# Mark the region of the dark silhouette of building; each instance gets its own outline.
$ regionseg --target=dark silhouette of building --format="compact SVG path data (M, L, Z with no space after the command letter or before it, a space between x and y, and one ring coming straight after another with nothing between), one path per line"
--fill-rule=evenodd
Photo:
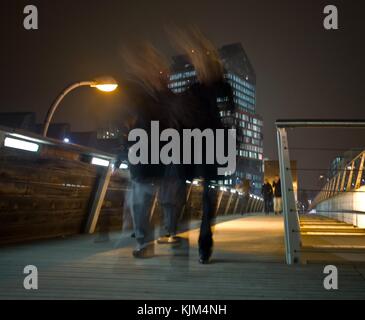
M68 123L51 123L48 128L47 137L59 140L68 140L70 137L71 129L71 125ZM44 124L42 123L36 125L36 131L39 135L43 133Z
M0 125L10 128L23 130L39 134L42 134L43 130L43 123L36 123L36 112L9 112L7 113L0 113ZM48 137L60 140L68 139L71 131L71 127L69 123L51 123L48 130L47 137Z
M19 129L28 131L35 132L36 126L36 116L35 112L7 112L5 113L0 113L0 125L6 127L15 129Z
M97 131L92 131L88 132L70 132L70 143L76 144L89 147L95 149L113 154L117 155L121 153L123 149L123 147L120 139L114 138L116 139L108 138L99 138Z

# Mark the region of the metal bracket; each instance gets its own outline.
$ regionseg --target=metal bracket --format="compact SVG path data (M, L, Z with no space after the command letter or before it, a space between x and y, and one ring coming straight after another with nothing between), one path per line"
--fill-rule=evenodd
M232 200L233 196L233 193L231 193L227 202L227 204L225 210L224 215L227 215L230 207L231 205Z
M98 185L93 201L86 226L86 233L93 234L95 231L100 214L101 209L103 204L108 187L113 170L113 165L112 162L99 178Z
M365 161L365 152L364 152L361 157L361 160L357 177L356 181L355 188L356 189L360 188L361 184L361 181L364 169Z

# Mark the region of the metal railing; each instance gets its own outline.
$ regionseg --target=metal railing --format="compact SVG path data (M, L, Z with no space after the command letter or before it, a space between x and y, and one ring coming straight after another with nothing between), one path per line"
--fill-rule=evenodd
M326 184L314 199L312 205L311 203L311 208L315 208L319 203L329 199L345 192L353 192L361 187L365 185L365 172L364 168L365 154L365 150L360 153L353 159L347 163L344 167L338 170L338 173L328 180Z
M300 262L301 242L300 225L298 213L296 206L293 184L293 180L291 174L289 147L287 137L287 129L306 128L365 128L365 120L331 120L307 119L297 120L277 120L276 123L278 142L278 148L281 182L283 201L283 209L285 229L286 260L289 265ZM350 164L352 170L346 170L343 175L339 174L328 186L327 191L320 194L317 201L325 196L332 195L344 188L351 189L353 181L355 178L355 161L360 161L356 157ZM364 157L362 152L358 171L354 185L355 188L361 181L360 170L364 165Z

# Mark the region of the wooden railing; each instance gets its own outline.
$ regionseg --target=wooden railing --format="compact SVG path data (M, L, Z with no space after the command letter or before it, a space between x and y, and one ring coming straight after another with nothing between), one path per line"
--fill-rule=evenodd
M96 150L51 139L45 138L26 132L16 131L6 128L0 128L0 244L19 242L31 240L73 235L81 233L108 230L117 230L122 228L125 194L129 186L129 170L114 169L109 180L107 181L105 194L100 193L100 189L105 183L105 173L111 168L92 164L92 159L96 158L112 165L116 156ZM239 214L262 211L263 203L260 198L216 186L212 191L216 196L216 215ZM201 212L201 200L202 186L190 184L186 206L182 216L183 220L199 218ZM39 147L37 151L25 151L8 145L18 141L32 144ZM157 204L153 213L157 222L160 215L160 209ZM96 219L96 229L89 228L90 219Z

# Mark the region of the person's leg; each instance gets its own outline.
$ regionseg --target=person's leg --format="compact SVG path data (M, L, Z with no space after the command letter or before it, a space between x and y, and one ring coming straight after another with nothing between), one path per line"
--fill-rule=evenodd
M176 180L167 182L163 182L163 185L160 190L160 196L159 198L162 210L163 216L163 226L161 229L160 237L158 241L160 243L170 243L170 244L178 242L178 238L176 238L178 224L179 218L186 201L186 184L185 180Z
M283 210L282 202L282 198L280 196L278 199L278 213L281 214L282 214Z
M173 212L173 206L169 204L163 204L161 205L162 217L162 226L160 226L160 236L163 237L168 237L171 235L170 230L171 220L171 216Z
M172 209L173 196L171 190L172 186L171 185L171 168L169 165L165 170L165 177L161 180L159 194L159 202L161 209L162 214L160 228L160 236L157 242L167 242L168 237L170 236L169 231L170 220Z
M201 263L208 263L212 253L213 241L213 236L211 227L211 223L213 216L213 212L214 208L212 196L209 187L209 181L204 181L203 198L203 209L202 220L200 229L199 242L199 255Z
M171 234L171 226L172 224L171 219L174 212L174 206L168 203L160 203L162 215L161 220L162 222L160 226L160 230L158 242L161 243L167 242Z
M155 194L155 186L150 183L136 182L132 182L132 213L134 229L135 236L137 243L137 250L140 250L148 246L153 239L154 238L153 229L150 222L150 212L152 204Z
M269 201L269 200L266 196L264 199L264 211L267 216L269 212L269 204L270 206Z
M122 233L131 231L132 230L131 238L135 238L134 227L133 223L132 210L132 204L133 206L132 199L132 190L133 188L131 183L127 191L126 189L125 196L123 205L122 218Z
M278 203L277 199L279 198L275 197L274 198L274 212L276 216L278 212Z
M273 212L274 210L274 197L270 197L270 205L269 212Z
M175 181L176 187L176 196L174 206L174 211L171 217L170 222L170 229L171 235L175 235L177 234L178 226L179 221L186 203L186 199L187 193L186 183L185 179L179 179Z

